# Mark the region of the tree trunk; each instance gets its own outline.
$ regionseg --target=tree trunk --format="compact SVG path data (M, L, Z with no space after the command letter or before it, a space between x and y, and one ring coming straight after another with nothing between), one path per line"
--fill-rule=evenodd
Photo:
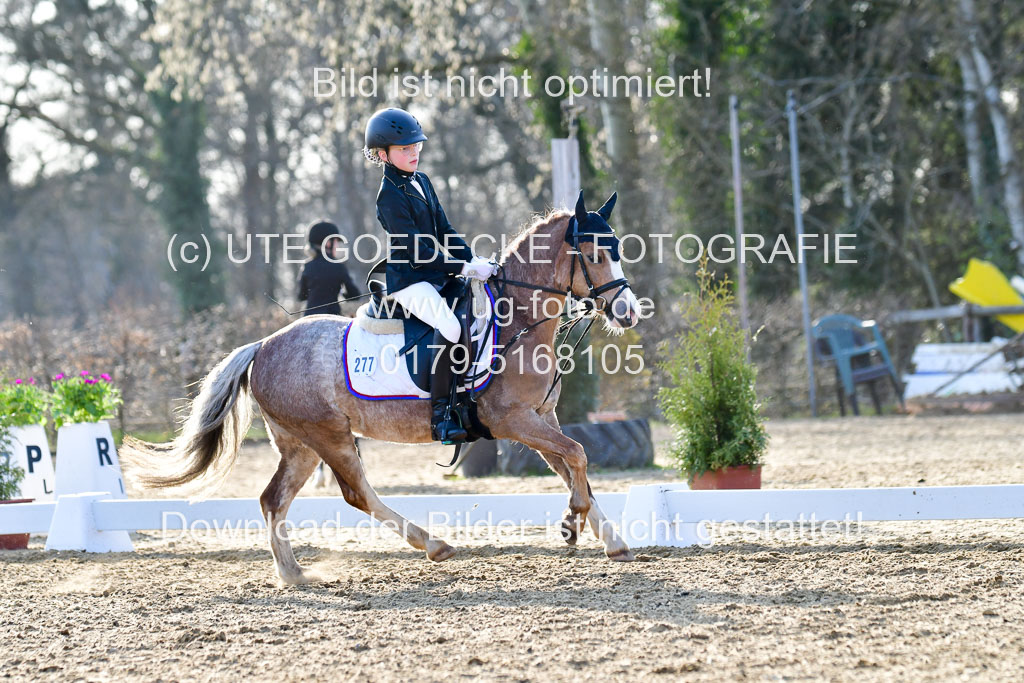
M238 257L245 253L246 240L248 240L248 261L242 265L242 295L245 301L254 301L260 297L264 286L263 269L263 242L255 235L266 232L263 228L264 207L262 200L262 180L260 176L260 166L261 156L258 135L258 108L255 95L247 90L244 94L246 105L246 116L243 128L244 140L242 144L242 154L243 176L242 193L244 227L240 242L236 247L235 253Z
M162 187L159 207L169 235L177 235L177 246L189 241L202 246L206 235L213 251L207 268L202 269L202 261L190 264L178 262L178 272L171 275L171 281L178 290L184 309L189 312L203 310L224 301L223 281L220 276L220 259L214 257L220 244L210 230L210 214L206 196L207 185L200 168L199 155L204 136L203 103L189 98L174 99L168 86L161 90L150 91L150 98L159 114L156 132L160 161L156 168L157 176Z
M976 213L979 224L987 221L988 212L984 205L984 197L986 193L986 185L984 169L984 156L977 112L979 87L977 77L969 51L962 47L957 53L957 58L960 65L964 88L963 109L964 129L967 157L969 180Z
M979 29L973 0L960 0L960 6L968 36L968 43L975 72L986 101L990 121L995 135L998 157L1003 184L1004 202L1012 234L1017 245L1016 255L1019 267L1024 271L1024 193L1010 124L1003 109L999 84L995 81L990 62L982 50L978 38Z
M632 269L638 296L650 297L655 303L655 310L659 309L659 284L664 267L658 260L654 242L647 237L651 230L648 221L648 200L640 184L642 173L637 128L629 96L610 97L610 93L600 92L600 105L606 136L606 150L612 162L611 172L619 194L617 222L627 232L643 236L647 245L646 258ZM607 67L609 79L626 74L627 34L622 24L622 5L612 0L588 0L587 5L591 26L590 41L595 61L594 68ZM590 209L596 209L605 198L590 199Z
M364 262L370 259L374 254L368 243L359 245L358 251L355 250L355 239L364 234L372 234L373 227L377 225L375 210L375 199L373 204L367 202L366 194L365 171L360 167L360 163L372 169L372 173L378 182L380 171L362 159L362 154L356 155L349 139L342 132L335 132L332 136L335 157L337 164L333 186L334 190L335 222L349 240L349 258L346 264L353 279L361 288L366 276L373 264ZM376 197L375 186L370 197ZM386 254L386 250L381 252L381 258Z
M264 180L265 190L264 196L265 204L265 232L275 235L270 241L270 264L265 268L264 286L268 295L277 297L278 272L283 268L283 244L280 199L276 176L276 171L283 163L281 146L277 138L273 107L268 103L265 109L263 124L266 146L267 172Z

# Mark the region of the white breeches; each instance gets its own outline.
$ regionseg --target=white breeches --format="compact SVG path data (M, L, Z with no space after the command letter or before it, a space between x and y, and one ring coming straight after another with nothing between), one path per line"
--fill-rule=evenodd
M435 328L450 342L457 342L461 335L461 326L455 314L434 286L427 282L417 282L390 295L411 314Z

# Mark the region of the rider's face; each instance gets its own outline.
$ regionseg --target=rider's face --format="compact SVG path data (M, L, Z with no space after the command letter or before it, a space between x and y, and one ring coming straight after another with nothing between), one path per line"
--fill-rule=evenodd
M325 245L325 250L326 254L332 258L338 258L339 248L341 244L341 240L337 238L332 238L327 241Z
M408 172L412 172L417 169L420 152L422 148L422 142L418 142L410 145L400 146L390 146L387 151L381 150L380 153L382 160L389 161L400 170Z

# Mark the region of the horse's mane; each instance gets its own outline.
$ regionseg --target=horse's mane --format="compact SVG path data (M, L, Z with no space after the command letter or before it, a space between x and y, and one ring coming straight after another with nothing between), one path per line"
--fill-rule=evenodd
M560 221L572 215L570 211L563 209L549 209L546 213L533 215L530 220L523 224L508 244L502 259L507 262L509 256L517 251L526 240L533 234L545 234L557 227Z

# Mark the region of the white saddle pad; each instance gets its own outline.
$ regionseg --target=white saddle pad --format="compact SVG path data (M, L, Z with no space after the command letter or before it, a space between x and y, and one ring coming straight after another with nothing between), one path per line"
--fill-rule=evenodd
M374 334L358 324L351 323L346 327L343 339L343 359L347 389L356 397L369 400L396 400L429 398L429 392L422 391L413 381L409 373L406 358L397 353L405 345L404 334ZM498 335L497 324L486 335L486 340L475 359L468 374L472 376L484 372L473 384L476 391L482 390L489 383L491 376L490 368ZM479 299L484 305L473 305L476 315L471 327L471 335L475 344L485 337L494 305L494 298L489 286L483 288L487 295ZM468 382L457 390L463 392L468 386ZM418 362L431 363L430 357Z

